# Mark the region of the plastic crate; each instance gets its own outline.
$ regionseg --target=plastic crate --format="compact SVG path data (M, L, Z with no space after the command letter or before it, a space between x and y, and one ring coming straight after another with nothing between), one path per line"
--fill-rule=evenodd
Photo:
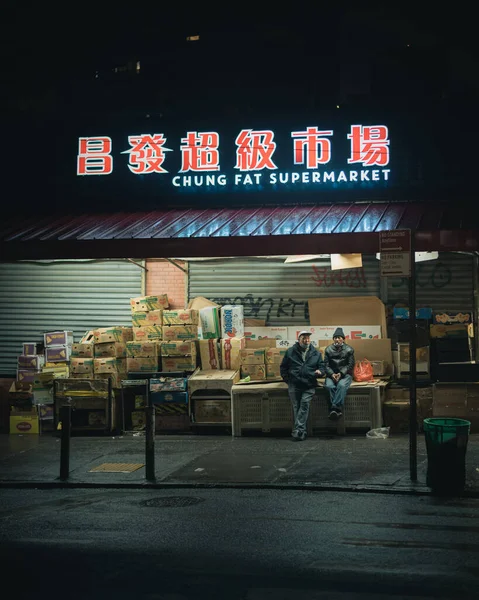
M370 429L382 426L382 417L380 392L379 388L373 387L363 391L349 390L346 396L343 411L343 420L345 428ZM337 427L337 422L331 422L328 418L328 399L326 390L319 390L312 401L310 421L312 429Z
M263 401L263 393L240 393L235 395L233 406L233 435L237 436L241 436L242 429L253 429L262 430L263 426L263 411L262 407Z

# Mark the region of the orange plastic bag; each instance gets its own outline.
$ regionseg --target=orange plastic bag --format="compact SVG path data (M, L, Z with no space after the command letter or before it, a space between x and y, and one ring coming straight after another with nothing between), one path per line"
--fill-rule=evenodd
M372 365L369 360L365 359L355 363L353 377L356 382L365 382L370 381L374 379L373 369Z

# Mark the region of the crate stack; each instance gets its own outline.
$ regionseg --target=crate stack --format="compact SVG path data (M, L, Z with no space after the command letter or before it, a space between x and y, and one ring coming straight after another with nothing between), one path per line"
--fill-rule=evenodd
M43 365L44 367L45 358L40 344L27 342L23 344L23 350L21 355L17 359L16 381L26 384L33 384L36 375L41 372Z
M197 350L198 334L199 312L195 309L183 309L179 310L163 310L163 327L162 329L163 341L161 345L162 369L163 372L192 372L196 369L197 361Z
M44 334L44 345L45 361L42 369L42 373L48 373L52 374L54 378L68 378L70 375L70 364L73 342L73 332L68 330L48 332Z
M240 351L241 369L241 378L243 379L248 377L253 381L257 381L266 380L265 348L245 348Z
M151 296L144 296L130 299L130 305L132 313L133 337L133 341L140 342L154 342L160 345L163 335L162 331L163 317L163 311L169 307L169 302L166 294Z
M121 388L121 380L127 378L127 342L131 341L133 334L132 327L117 326L113 327L100 328L93 331L93 336L94 346L93 345L94 356L93 366L94 372L94 379L106 379L111 378L113 388Z
M127 342L126 347L126 369L128 373L155 373L159 371L159 343L154 340L142 341L135 340Z
M90 337L90 341L82 341L89 338L88 334L78 343L74 343L72 346L70 365L70 378L77 379L94 379L94 344L93 333Z
M287 351L287 348L267 348L265 351L266 377L267 380L281 380L280 367L282 361Z

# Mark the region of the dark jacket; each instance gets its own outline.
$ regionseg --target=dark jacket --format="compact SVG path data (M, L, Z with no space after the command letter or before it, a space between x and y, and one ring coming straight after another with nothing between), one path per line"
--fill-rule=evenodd
M339 349L333 344L328 346L325 351L325 361L324 359L326 376L331 378L334 373L340 373L343 378L347 374L351 374L352 376L355 362L354 355L354 349L345 342Z
M280 368L281 376L286 383L292 383L300 388L312 388L317 386L317 381L318 375L314 375L316 370L320 370L323 377L325 371L324 364L321 353L311 345L310 346L304 362L302 358L302 351L297 341L293 346L288 349L281 363Z

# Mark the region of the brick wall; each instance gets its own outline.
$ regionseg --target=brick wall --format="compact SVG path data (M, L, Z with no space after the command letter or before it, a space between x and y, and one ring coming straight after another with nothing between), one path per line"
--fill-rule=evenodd
M146 295L154 295L164 293L168 294L169 303L171 309L185 308L186 304L186 274L166 260L158 259L150 259L146 261L147 270L146 275ZM175 262L185 269L185 263L180 261Z

